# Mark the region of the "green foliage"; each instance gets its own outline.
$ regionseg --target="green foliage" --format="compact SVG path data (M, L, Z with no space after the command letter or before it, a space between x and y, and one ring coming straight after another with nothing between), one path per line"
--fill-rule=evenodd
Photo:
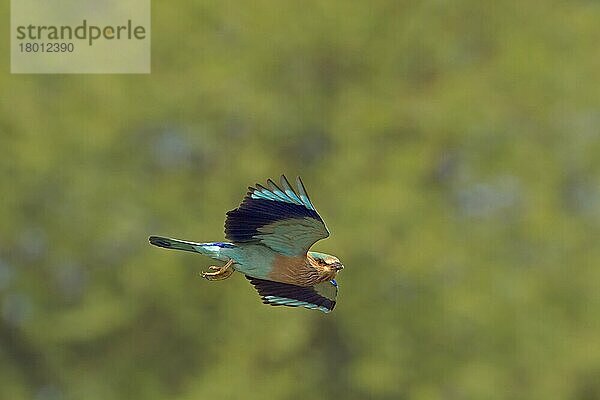
M4 399L341 399L600 399L600 245L600 51L600 5L592 1L554 2L412 2L378 1L233 2L153 1L152 75L18 75L0 74L0 397ZM168 252L147 245L147 235L159 234L194 240L221 240L224 212L237 206L248 185L283 173L301 176L333 235L314 249L337 255L347 267L341 274L339 304L332 314L264 306L242 276L211 284L196 276L212 262L198 255ZM9 54L7 40L0 42L1 54ZM5 4L0 13L6 22L10 12Z

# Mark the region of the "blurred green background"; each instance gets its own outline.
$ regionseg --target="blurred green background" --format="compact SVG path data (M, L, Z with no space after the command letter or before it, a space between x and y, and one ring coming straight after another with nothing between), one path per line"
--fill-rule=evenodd
M81 399L600 399L600 5L599 1L455 1L292 1L219 2L154 0L152 6L152 73L148 75L9 75L9 59L2 59L0 106L0 398L46 400ZM282 174L300 175L333 235L313 248L339 256L347 268L341 273L339 302L333 314L264 306L253 289L239 273L225 282L208 283L196 275L212 261L199 255L164 251L147 245L149 233L201 241L222 240L224 213L238 205L248 186ZM2 21L10 20L7 1L0 6ZM8 38L0 42L1 54L9 54Z

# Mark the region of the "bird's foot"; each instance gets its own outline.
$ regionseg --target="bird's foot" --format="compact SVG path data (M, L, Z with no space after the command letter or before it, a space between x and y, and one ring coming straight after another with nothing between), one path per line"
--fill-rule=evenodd
M216 266L210 266L209 269L211 272L206 271L201 273L201 276L206 279L211 281L222 280L229 278L233 274L234 270L232 266L234 260L229 260L226 264L220 267Z

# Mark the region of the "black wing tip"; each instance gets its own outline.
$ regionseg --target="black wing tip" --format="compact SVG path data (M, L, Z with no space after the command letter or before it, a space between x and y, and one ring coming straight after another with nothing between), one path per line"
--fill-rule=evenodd
M283 173L280 177L280 183L286 190L288 189L292 191L297 197L298 195L292 186L287 178Z
M284 186L283 182L286 182L291 188L291 185L288 179L285 174L282 173L279 178L280 184L282 186ZM281 190L281 187L277 184L273 178L267 178L266 182L268 186L269 185L272 185L277 188ZM258 188L269 190L269 189L264 186L264 185L260 183L256 183L254 187L249 187L249 189L253 189ZM300 179L299 175L296 179Z
M257 188L261 190L270 190L261 184L260 183L256 183L254 188L251 189L253 189L252 192L256 191L257 189Z
M302 179L299 174L296 177L296 184L297 190L291 185L285 174L281 174L280 179L280 185L285 188L287 183L287 185L294 193L297 197L301 193L305 195L308 201L311 203L310 197ZM267 184L285 193L271 178L267 179ZM257 186L267 190L271 190L273 189L268 189L261 185L257 184Z
M283 192L281 188L271 179L270 178L267 180L267 184L271 187L271 191L276 190Z
M298 197L300 188L308 199L308 194L305 186L299 174L296 178L296 188L293 187L288 179L285 174L282 173L280 176L280 181L279 185L271 178L266 179L266 186L260 183L257 183L253 186L248 186L248 191L246 195L246 198L251 196L255 191L260 190L264 190L268 191L273 192L273 190L277 190L285 193L285 190L282 190L282 186L284 189L288 187Z
M308 194L308 192L301 177L299 176L297 176L296 181L299 191L303 192L303 194L307 197L308 201L312 203Z

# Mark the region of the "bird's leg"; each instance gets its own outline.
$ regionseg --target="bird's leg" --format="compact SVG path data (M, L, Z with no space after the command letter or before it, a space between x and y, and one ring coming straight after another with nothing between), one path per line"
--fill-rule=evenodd
M208 267L213 272L202 272L201 275L204 278L208 280L222 280L226 279L232 275L234 271L232 267L233 261L231 258L226 264L221 267L213 266Z

